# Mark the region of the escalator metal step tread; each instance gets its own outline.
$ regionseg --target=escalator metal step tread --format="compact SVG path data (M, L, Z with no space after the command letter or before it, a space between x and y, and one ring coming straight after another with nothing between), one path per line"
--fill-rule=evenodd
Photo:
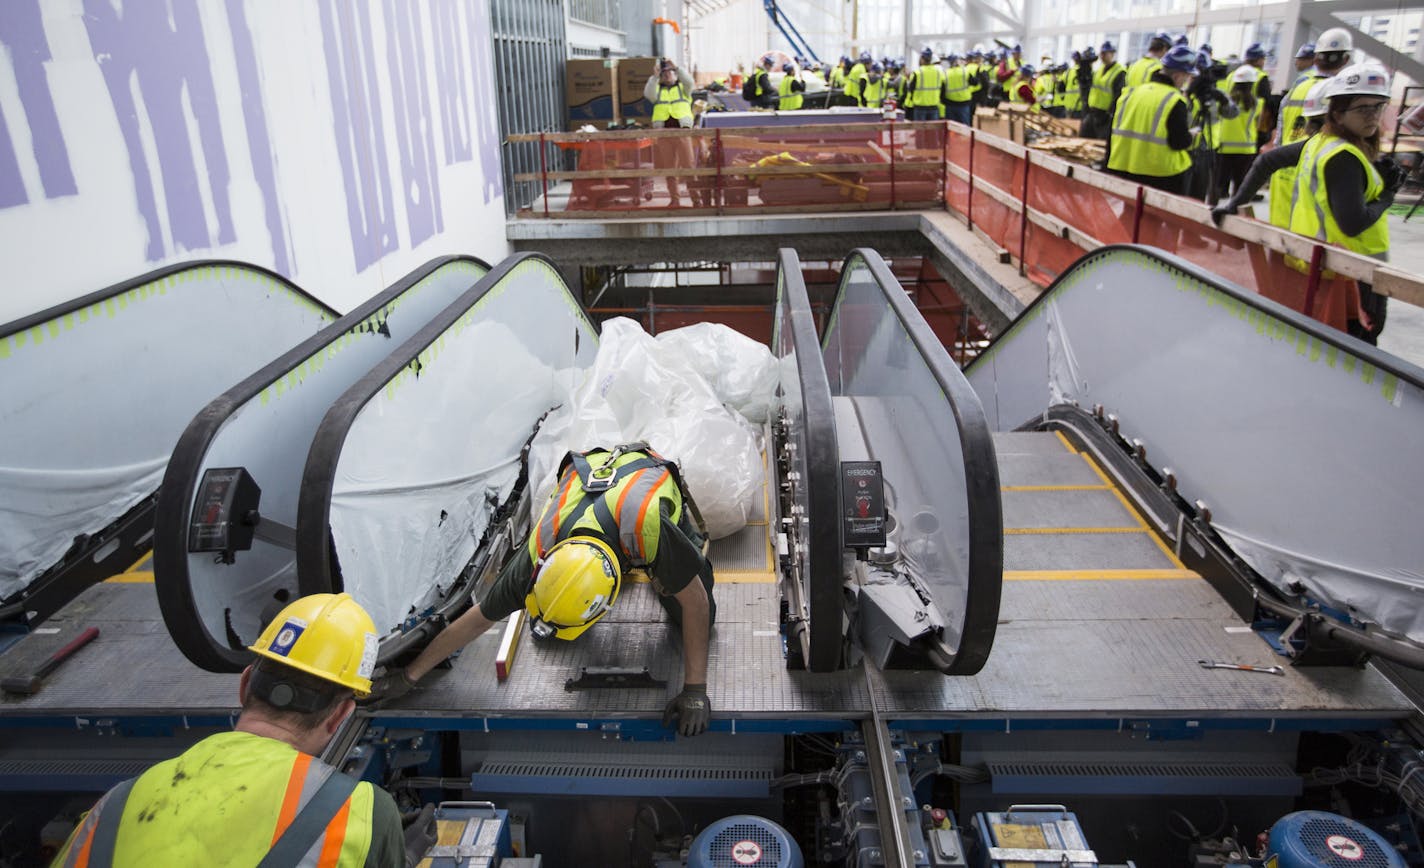
M1147 532L1139 530L1128 533L1086 533L1006 534L1004 538L1004 571L1009 572L1030 571L1103 570L1167 570L1179 568Z
M999 453L998 460L1001 487L1027 486L1098 486L1104 484L1090 466L1079 456L1061 450L1055 454L1017 453Z
M1086 528L1115 528L1138 527L1139 523L1112 491L1104 487L1097 489L1069 490L1012 490L1000 492L1005 529Z

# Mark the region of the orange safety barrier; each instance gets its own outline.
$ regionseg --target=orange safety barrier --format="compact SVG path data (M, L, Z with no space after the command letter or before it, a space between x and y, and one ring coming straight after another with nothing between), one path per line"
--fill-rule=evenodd
M1112 243L1142 243L1166 250L1238 284L1341 329L1358 313L1355 278L1388 282L1388 292L1424 305L1424 282L1345 252L1278 230L1228 217L1227 231L1212 226L1201 203L1152 190L955 123L886 121L882 123L706 129L672 129L512 136L510 140L555 144L577 156L577 168L516 175L515 181L540 181L541 199L519 215L599 219L631 212L668 211L689 214L724 214L945 208L1018 263L1022 275L1045 288L1088 250ZM1286 249L1311 265L1301 270L1285 265Z

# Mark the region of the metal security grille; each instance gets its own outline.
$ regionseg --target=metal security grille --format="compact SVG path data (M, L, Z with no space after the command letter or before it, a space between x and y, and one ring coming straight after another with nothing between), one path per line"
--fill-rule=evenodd
M762 864L770 866L783 866L784 862L780 839L765 824L737 823L724 828L715 835L707 848L710 859L706 864L715 868L736 868L741 865L752 864Z
M567 52L563 0L493 0L490 11L494 56L506 212L512 214L518 207L531 203L539 193L539 183L513 181L515 173L539 173L541 168L539 143L507 143L511 134L563 131L565 113L564 60ZM563 156L557 147L547 144L544 155L547 170L561 168ZM613 4L616 13L616 0L593 0L599 4Z
M569 17L574 20L599 26L614 30L622 30L620 0L569 0Z

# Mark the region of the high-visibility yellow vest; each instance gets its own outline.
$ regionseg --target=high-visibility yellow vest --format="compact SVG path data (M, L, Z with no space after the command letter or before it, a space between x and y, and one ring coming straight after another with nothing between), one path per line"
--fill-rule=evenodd
M945 99L949 102L956 103L968 102L972 99L973 91L967 67L961 66L954 66L945 71L943 90Z
M852 66L846 76L843 86L844 94L859 98L861 86L869 74L864 64L859 62Z
M691 119L693 115L689 94L680 82L672 86L658 86L658 99L653 108L652 117L652 122L656 124L669 120Z
M1078 67L1074 64L1068 70L1065 76L1065 88L1061 105L1069 112L1080 110L1082 102Z
M981 65L976 62L972 62L965 65L966 75L968 81L970 85L971 96L978 93L981 89L978 78Z
M1137 60L1127 69L1125 87L1132 87L1138 86L1146 83L1154 72L1161 67L1161 59L1147 55Z
M839 87L843 85L845 78L845 72L842 66L838 65L831 70L828 82L830 87Z
M675 524L680 520L683 501L673 466L650 450L623 453L614 461L615 477L613 486L600 494L586 492L580 468L602 466L609 453L606 449L581 454L569 453L561 466L558 484L543 509L528 542L528 554L534 564L555 544L579 531L590 531L611 544L617 540L624 556L635 566L645 565L656 558L660 534L661 504L666 500L670 506L669 520Z
M1290 144L1305 137L1303 123L1300 131L1295 131L1295 124L1302 119L1302 112L1307 94L1316 82L1326 77L1312 70L1310 73L1299 79L1286 95L1280 106L1281 128L1280 144Z
M1113 92L1115 83L1119 77L1126 74L1125 68L1115 61L1111 67L1103 68L1100 64L1094 73L1091 90L1088 97L1088 108L1098 109L1111 112L1113 108Z
M1297 167L1289 166L1278 170L1272 174L1270 181L1269 213L1268 217L1270 224L1286 229L1290 228Z
M1035 79L1032 89L1038 106L1054 106L1056 95L1056 77L1052 74L1044 74Z
M943 76L939 67L933 64L922 64L915 73L914 87L907 99L907 105L917 107L939 106L943 84Z
M1218 120L1215 133L1215 148L1219 154L1255 154L1257 150L1257 128L1262 110L1262 100L1256 100L1250 112L1240 110L1235 118L1222 118Z
M53 865L69 868L88 868L97 826L105 811L122 810L113 856L112 866L185 865L220 865L249 866L258 864L297 815L298 809L337 770L281 741L243 732L231 732L210 736L176 758L157 764L138 777L122 806L112 790L89 812ZM302 865L329 865L357 868L365 863L373 836L372 815L374 792L370 783L361 782L308 851Z
M867 77L861 84L861 98L864 106L871 107L880 107L885 90L885 81L883 77L876 81L872 81Z
M1181 93L1174 87L1153 81L1124 93L1114 117L1109 168L1131 174L1155 177L1174 176L1190 168L1191 159L1188 151L1172 149L1168 144L1167 125L1171 111L1177 104L1185 102Z
M1024 82L1022 75L1017 71L1003 83L1003 87L1008 94L1010 102L1019 103L1026 102L1020 92L1020 87Z
M1362 151L1354 145L1338 137L1322 134L1313 137L1305 146L1296 173L1294 196L1289 227L1291 231L1365 255L1372 255L1389 251L1388 221L1382 217L1357 236L1346 235L1339 227L1330 208L1325 177L1327 163L1336 158L1357 159L1365 172L1367 181L1363 199L1368 203L1380 198L1384 189L1382 177ZM1300 267L1305 264L1296 258L1292 264Z
M792 91L792 85L796 79L789 73L782 78L779 87L780 100L777 108L784 111L797 110L802 107L804 97L802 93Z

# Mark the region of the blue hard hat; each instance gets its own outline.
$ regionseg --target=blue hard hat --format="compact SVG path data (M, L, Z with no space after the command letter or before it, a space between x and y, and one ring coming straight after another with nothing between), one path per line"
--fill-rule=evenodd
M1022 45L1017 43L1013 46L1012 51L1016 53L1022 53Z
M859 54L859 61L863 63L872 61L872 56L869 51L863 51Z
M950 63L955 63L960 60L960 56L954 53L950 53L943 58Z
M1170 50L1161 58L1162 68L1169 70L1196 74L1201 55L1187 46L1177 45Z
M926 46L921 49L920 56L923 57L932 57L934 53L932 47Z
M1315 45L1312 41L1302 44L1295 55L1295 59L1306 59L1315 57Z
M1155 42L1159 41L1169 46L1173 43L1173 38L1170 33L1164 30L1159 30L1152 35L1151 41Z
M1020 74L1027 76L1033 76L1037 73L1033 65L1025 64L1020 67Z
M1266 52L1260 43L1253 43L1246 48L1244 56L1248 60L1260 59L1266 57Z
M1210 43L1203 43L1200 47L1200 51L1208 55L1212 55L1213 49Z
M873 62L870 67L870 71L878 73L883 72L884 66L879 62Z
M1109 40L1105 40L1100 47L1099 51L1106 52L1115 52L1117 47Z
M782 66L782 71L785 73L791 73L794 71L794 67L792 63L784 63Z

